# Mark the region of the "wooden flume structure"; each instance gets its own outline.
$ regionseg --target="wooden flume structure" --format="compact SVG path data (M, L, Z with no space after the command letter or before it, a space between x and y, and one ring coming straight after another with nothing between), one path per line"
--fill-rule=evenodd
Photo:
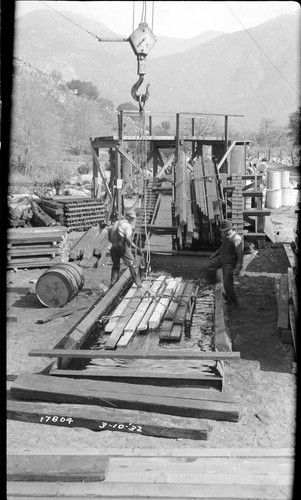
M93 174L96 186L99 173L105 183L111 205L109 216L113 213L119 218L124 209L123 198L133 178L128 178L128 168L132 170L145 180L146 187L140 196L140 207L145 206L145 197L151 193L158 195L164 191L170 198L170 221L166 224L160 222L159 214L148 210L149 217L140 220L140 226L148 225L149 235L156 233L155 227L161 226L160 235L167 234L172 234L172 244L169 251L213 249L219 242L219 235L217 230L221 221L225 218L231 218L234 228L243 236L260 241L264 241L264 217L271 212L263 209L262 199L264 195L259 187L263 175L246 175L246 148L250 141L230 141L228 137L229 118L243 115L196 113L175 113L175 134L163 136L153 135L153 116L148 114L142 136L124 134L124 117L126 113L137 118L137 113L120 111L118 118L118 135L91 138L93 161ZM221 117L224 122L224 137L196 135L196 120L201 117ZM106 184L104 173L98 160L99 150L107 150L109 154L111 176L110 187ZM145 145L146 157L141 163L131 153L131 147L139 141ZM190 132L183 131L183 119L190 121ZM255 206L246 206L251 199L256 200ZM197 223L197 228L195 232L192 222L193 217ZM185 220L181 220L181 210L184 211ZM245 230L245 226L250 226L252 231ZM190 203L183 204L189 198ZM168 176L168 182L163 183Z

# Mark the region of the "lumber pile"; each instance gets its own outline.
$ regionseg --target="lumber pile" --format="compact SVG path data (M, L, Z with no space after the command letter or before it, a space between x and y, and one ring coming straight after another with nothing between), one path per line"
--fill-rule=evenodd
M176 447L164 446L148 448L118 447L114 448L100 447L80 450L57 448L28 450L23 448L15 450L12 462L12 451L8 452L7 462L8 466L7 500L18 498L29 500L36 498L52 500L62 497L67 500L78 498L119 499L164 500L162 499L184 500L261 499L293 499L295 457L293 449L257 448L212 448L204 446L188 446ZM32 481L33 470L48 479L40 482ZM12 473L18 473L17 481L10 480ZM99 475L105 473L105 480L101 481ZM110 465L105 469L107 456ZM19 478L22 470L23 477Z
M232 194L232 219L233 229L239 234L243 237L244 233L244 228L243 213L244 205L242 189L243 189L242 176L238 174L232 173L232 184L234 187Z
M105 224L105 210L103 201L98 199L83 197L59 196L54 196L51 198L42 197L39 202L39 205L43 210L47 214L59 223L67 227L69 231L81 231L86 230L98 224L102 226Z
M49 227L39 227L9 228L7 232L7 269L18 268L50 267L53 265L62 262L68 262L69 254L67 240L67 228L63 226L53 226Z
M107 235L107 229L105 228L101 229L99 225L96 225L87 230L73 245L70 250L69 261L76 261L75 263L81 267L88 268L100 268L105 260L108 251L109 243Z
M115 349L115 347L125 347L133 340L134 336L147 331L158 331L158 340L174 341L180 340L183 332L189 330L192 319L193 306L195 302L196 292L195 284L182 281L182 278L167 278L163 275L156 278L150 276L149 279L144 281L144 288L141 290L134 284L112 313L109 321L105 327L105 332L110 334L104 346L105 349Z
M216 228L223 217L222 210L222 202L219 191L219 184L218 172L215 165L211 159L212 153L210 146L203 146L199 154L193 162L193 166L188 166L186 155L181 153L179 161L176 166L175 197L175 214L177 229L177 239L179 249L190 248L195 245L210 244L214 242Z

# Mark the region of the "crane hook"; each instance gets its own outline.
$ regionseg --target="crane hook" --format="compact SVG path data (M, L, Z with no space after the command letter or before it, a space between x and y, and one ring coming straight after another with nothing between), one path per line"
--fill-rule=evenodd
M139 106L140 112L142 112L146 101L149 97L149 89L150 85L148 83L147 85L145 94L138 94L137 92L139 88L142 84L144 79L144 75L140 75L138 81L132 86L131 93L133 99L139 102Z

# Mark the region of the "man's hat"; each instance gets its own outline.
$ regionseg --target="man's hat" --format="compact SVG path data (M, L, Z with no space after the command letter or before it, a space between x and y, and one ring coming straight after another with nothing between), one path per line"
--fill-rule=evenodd
M131 218L131 219L135 219L136 218L136 214L135 210L131 209L130 209L126 211L125 216Z
M227 231L231 229L232 229L232 223L231 221L226 219L222 221L219 229L223 232L223 231Z

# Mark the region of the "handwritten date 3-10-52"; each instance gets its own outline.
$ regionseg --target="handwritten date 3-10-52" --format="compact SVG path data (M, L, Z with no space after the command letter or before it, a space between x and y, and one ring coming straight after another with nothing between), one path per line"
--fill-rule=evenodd
M94 423L93 430L113 430L127 432L127 431L132 432L143 433L143 428L139 425L135 425L131 423L123 423L113 422L101 421L98 423ZM80 421L84 419L61 416L55 416L44 415L40 417L40 423L56 424L60 425L69 424L70 426L75 427L80 424Z

